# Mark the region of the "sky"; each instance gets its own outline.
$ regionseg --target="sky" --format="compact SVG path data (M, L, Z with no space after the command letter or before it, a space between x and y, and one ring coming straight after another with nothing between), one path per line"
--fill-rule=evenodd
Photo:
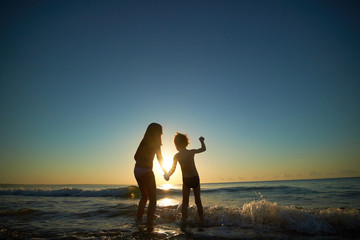
M190 139L189 149L200 147L199 137L204 136L207 151L194 156L201 182L224 182L353 177L360 177L360 26L360 1L280 1L253 0L227 1L106 1L92 0L60 1L6 0L0 2L0 183L41 184L136 184L133 172L135 162L133 157L147 127L152 121L163 125L162 150L166 163L170 165L176 150L172 141L176 132L187 133ZM154 159L154 170L158 184L164 183L158 162ZM179 165L169 183L176 184L181 183L181 171Z

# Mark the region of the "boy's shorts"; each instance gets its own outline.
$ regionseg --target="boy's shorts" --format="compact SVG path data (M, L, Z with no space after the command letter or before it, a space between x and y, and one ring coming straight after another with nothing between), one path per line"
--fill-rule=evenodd
M197 188L200 184L199 176L196 176L192 177L183 177L183 183L186 187L191 188Z

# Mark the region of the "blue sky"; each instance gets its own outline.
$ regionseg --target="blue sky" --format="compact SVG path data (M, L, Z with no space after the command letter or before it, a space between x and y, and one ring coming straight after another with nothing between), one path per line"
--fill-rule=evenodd
M172 142L173 135L178 131L187 133L191 139L191 148L200 147L197 137L204 135L209 150L197 157L199 174L204 182L267 180L328 177L360 176L360 121L359 102L360 50L359 5L357 1L38 1L1 1L0 20L0 73L1 85L0 96L2 113L0 120L1 166L0 183L135 183L132 173L134 153L148 123L159 122L164 128L163 147L168 159L176 152ZM174 183L180 181L181 173L176 173Z

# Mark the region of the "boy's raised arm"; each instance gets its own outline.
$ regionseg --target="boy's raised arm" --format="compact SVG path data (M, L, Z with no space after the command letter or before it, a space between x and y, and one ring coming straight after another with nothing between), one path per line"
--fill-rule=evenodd
M200 137L199 139L201 143L201 148L194 150L195 153L200 153L206 151L206 147L204 142L205 138L204 137Z

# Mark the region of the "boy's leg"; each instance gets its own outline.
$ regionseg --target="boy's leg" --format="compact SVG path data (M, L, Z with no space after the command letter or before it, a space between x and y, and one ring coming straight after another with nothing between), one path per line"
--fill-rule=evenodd
M200 185L198 186L197 187L193 189L195 199L195 203L196 203L199 216L201 222L202 220L203 222L203 208L200 195Z
M187 210L189 202L189 200L190 188L186 187L184 183L183 185L183 190L182 188L183 195L182 212L182 221L185 221L187 218Z

